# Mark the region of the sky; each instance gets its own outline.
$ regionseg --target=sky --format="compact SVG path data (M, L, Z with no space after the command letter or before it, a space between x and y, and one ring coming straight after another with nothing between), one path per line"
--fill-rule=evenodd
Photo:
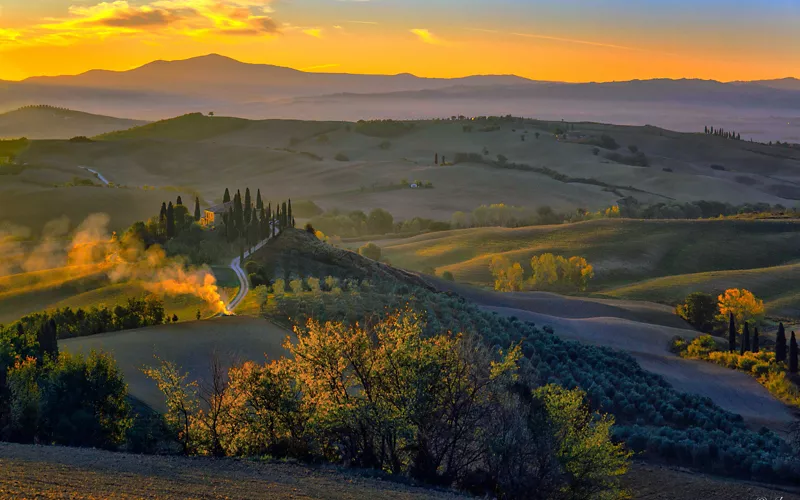
M0 80L18 80L37 75L77 74L92 69L128 70L158 59L172 60L217 53L246 62L280 65L308 71L386 74L409 73L430 77L455 77L476 74L514 74L533 79L577 82L661 78L703 78L724 81L800 77L800 0L460 0L0 0Z

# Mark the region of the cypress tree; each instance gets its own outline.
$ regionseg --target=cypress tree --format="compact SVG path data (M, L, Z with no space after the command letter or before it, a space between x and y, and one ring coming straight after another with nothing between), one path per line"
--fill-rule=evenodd
M194 216L195 221L200 221L201 217L201 213L199 201L199 197L196 197L195 203Z
M264 208L263 201L261 196L260 189L257 190L256 204L256 208L260 211Z
M785 330L782 321L779 325L778 331L776 336L775 357L777 362L785 362L787 357L786 341Z
M226 188L225 191L223 198L223 203L227 203L231 201L230 193L229 192L228 188Z
M730 352L735 352L736 348L736 331L734 317L732 313L730 313L729 324L729 348Z
M291 199L288 200L287 218L287 222L293 220L292 207L291 203Z
M177 197L176 204L177 205L182 205L182 197L180 195Z
M292 216L291 221L291 227L294 228L296 227L295 219Z
M159 216L159 225L162 232L162 233L166 231L167 210L167 206L165 202L162 202L162 204Z
M797 373L798 369L798 347L794 331L791 331L791 337L789 347L789 369L790 373Z
M244 224L249 225L252 219L252 204L251 195L248 187L246 189L244 201Z
M754 353L758 353L759 351L759 334L757 326L756 328L755 326L752 341L752 352Z
M742 341L741 345L740 354L743 355L750 350L750 338L749 327L747 322L744 323L742 337Z
M244 233L244 217L242 201L241 194L237 189L237 193L234 197L233 209L234 215L234 225L238 230L240 236Z
M167 209L166 230L166 234L168 239L174 238L175 234L175 229L174 208L172 202L169 202Z
M287 210L287 203L283 201L281 208L281 220L280 222L281 230L285 229L288 225Z

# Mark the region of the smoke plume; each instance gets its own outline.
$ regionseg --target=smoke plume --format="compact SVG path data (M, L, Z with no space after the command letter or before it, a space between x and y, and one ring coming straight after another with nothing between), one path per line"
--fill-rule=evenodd
M69 221L64 218L53 221L47 225L40 240L33 244L24 242L29 233L23 228L8 225L0 228L0 251L6 257L0 265L0 276L21 272L30 272L48 270L58 270L60 275L86 275L87 269L105 272L112 282L135 281L152 293L163 296L193 295L205 301L214 313L226 313L227 309L220 295L215 276L207 267L197 267L189 265L179 257L168 257L160 246L155 245L146 249L141 241L128 235L121 239L108 231L109 217L105 214L91 214L79 225L72 235L68 237Z

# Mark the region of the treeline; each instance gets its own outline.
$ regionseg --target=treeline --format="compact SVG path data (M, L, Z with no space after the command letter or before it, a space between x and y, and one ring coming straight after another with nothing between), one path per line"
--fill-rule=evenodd
M727 131L720 127L716 129L712 126L705 126L705 135L711 135L721 137L726 139L741 140L740 134L733 131Z
M39 332L44 328L52 327L57 338L70 338L157 325L179 320L176 315L167 316L163 301L158 296L150 294L139 297L129 297L124 304L120 304L110 308L104 305L87 309L79 308L75 309L68 307L26 315L6 329L15 331L18 335L27 332Z
M539 289L580 290L586 290L589 282L594 276L593 266L588 263L585 258L574 256L567 258L548 253L538 256L533 256L530 263L531 274L526 276L525 270L520 263L511 261L503 255L496 255L490 260L489 268L494 278L494 287L496 291L508 292L521 291L527 288Z
M618 201L621 217L631 218L654 219L705 219L753 214L781 214L791 211L781 204L771 205L767 203L747 203L736 205L721 202L704 200L681 203L675 202L644 205L632 197L626 197Z
M436 231L447 230L451 228L450 223L417 217L403 221L395 222L394 218L390 212L380 208L376 208L367 213L360 210L345 212L335 209L326 212L311 219L310 223L313 228L328 236L351 237L374 235L383 235L391 233L416 233L424 231Z

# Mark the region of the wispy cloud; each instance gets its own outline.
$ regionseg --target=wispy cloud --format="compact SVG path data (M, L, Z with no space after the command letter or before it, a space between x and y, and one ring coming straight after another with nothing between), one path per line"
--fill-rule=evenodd
M427 29L416 28L409 31L417 36L421 41L428 44L437 45L445 45L448 43L435 35Z
M509 33L512 35L520 37L557 41L569 43L586 45L602 47L636 51L641 49L631 47L605 43L586 40L567 38L536 34L528 33Z
M373 21L366 21L352 20L348 20L343 22L353 24L375 25L377 25L380 23Z
M303 29L302 32L307 35L316 38L322 38L322 30L318 28L306 28L308 29Z

